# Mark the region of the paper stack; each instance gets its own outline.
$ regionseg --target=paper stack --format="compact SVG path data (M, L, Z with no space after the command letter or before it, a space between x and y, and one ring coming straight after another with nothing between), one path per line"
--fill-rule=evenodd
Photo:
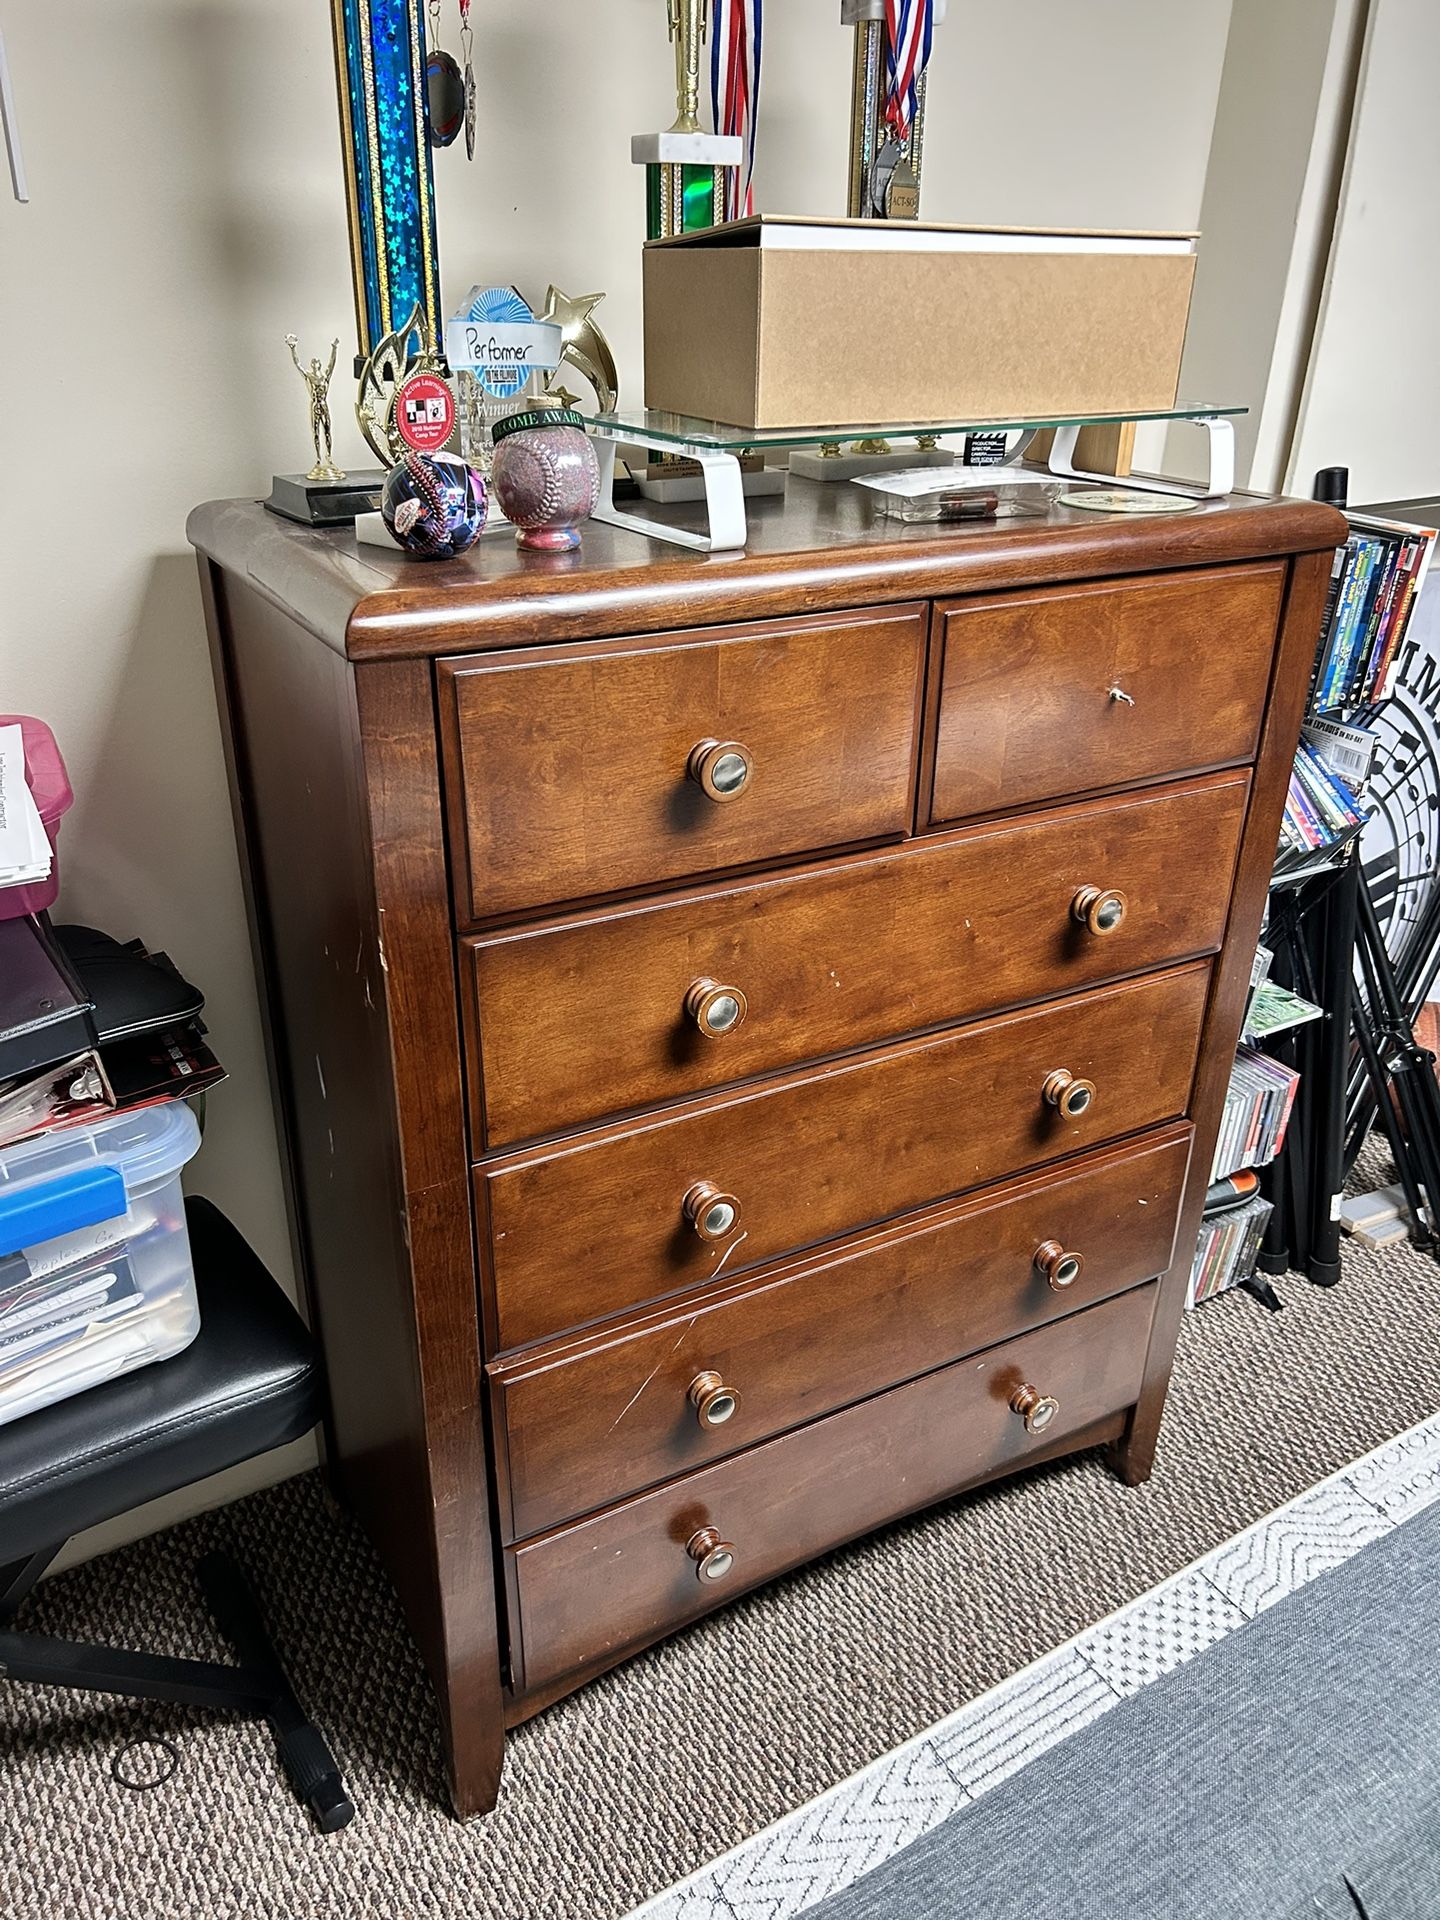
M49 878L52 865L52 850L33 794L26 778L23 734L19 724L0 725L0 887L31 884Z

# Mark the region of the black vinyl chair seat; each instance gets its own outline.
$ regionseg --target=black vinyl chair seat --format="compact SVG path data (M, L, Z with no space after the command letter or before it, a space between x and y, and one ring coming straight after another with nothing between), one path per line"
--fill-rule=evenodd
M9 1682L67 1687L257 1715L269 1722L285 1774L323 1832L335 1832L353 1819L354 1807L329 1745L298 1700L244 1569L223 1553L207 1553L196 1571L211 1614L239 1655L239 1664L192 1660L18 1631L11 1626L34 1585L70 1535L306 1434L319 1418L319 1383L311 1339L294 1307L229 1222L207 1201L192 1198L186 1206L202 1329L184 1352L0 1427L0 1677Z
M0 1565L23 1558L98 1523L306 1434L320 1418L319 1382L311 1339L293 1305L234 1228L208 1200L189 1199L187 1214L201 1314L201 1331L185 1351L0 1427Z

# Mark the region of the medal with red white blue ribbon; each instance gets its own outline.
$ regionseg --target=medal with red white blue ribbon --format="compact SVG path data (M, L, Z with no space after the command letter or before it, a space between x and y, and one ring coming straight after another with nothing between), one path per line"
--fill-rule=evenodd
M715 0L711 34L711 86L715 133L741 138L744 155L739 169L726 169L724 185L725 219L732 220L748 216L754 212L753 179L761 69L763 0Z
M886 120L895 139L904 140L914 120L918 105L918 88L931 52L934 0L886 0L887 41L886 54Z

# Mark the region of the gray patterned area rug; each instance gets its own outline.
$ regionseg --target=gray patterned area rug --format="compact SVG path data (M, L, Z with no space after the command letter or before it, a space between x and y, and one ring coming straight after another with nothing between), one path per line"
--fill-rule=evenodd
M634 1920L1024 1920L1041 1911L1051 1920L1255 1920L1339 1914L1342 1920L1433 1920L1440 1906L1440 1683L1435 1670L1433 1593L1440 1557L1440 1416L1431 1416L1207 1554L1196 1563L638 1910ZM1344 1882L1364 1871L1373 1889L1404 1873L1407 1905L1355 1905ZM1181 1670L1265 1615L1262 1629L1180 1679ZM1360 1557L1416 1519L1399 1547ZM1344 1568L1348 1577L1310 1593L1317 1576Z
M234 1550L254 1572L300 1689L343 1758L359 1815L340 1836L315 1836L279 1781L264 1730L196 1713L0 1684L0 1913L13 1920L493 1920L616 1920L927 1730L1440 1406L1440 1268L1405 1249L1347 1256L1343 1283L1331 1292L1282 1281L1285 1311L1273 1318L1247 1296L1226 1296L1186 1318L1155 1479L1129 1491L1087 1456L949 1504L859 1543L754 1594L573 1696L512 1736L500 1807L486 1820L461 1827L444 1813L431 1701L390 1592L362 1539L308 1475L46 1582L20 1621L38 1630L207 1657L223 1656L191 1584L193 1561L211 1545ZM182 1762L165 1786L134 1795L110 1777L117 1746L139 1731L174 1739ZM1185 1607L1185 1644L1264 1598L1264 1568ZM1437 1471L1430 1459L1395 1467L1395 1501L1429 1499ZM1340 1520L1336 1554L1388 1514L1361 1488L1362 1505ZM1170 1658L1163 1632L1154 1645L1117 1647L1115 1673ZM785 1902L737 1908L716 1889L708 1913L780 1920ZM1098 1644L1087 1672L1109 1657Z

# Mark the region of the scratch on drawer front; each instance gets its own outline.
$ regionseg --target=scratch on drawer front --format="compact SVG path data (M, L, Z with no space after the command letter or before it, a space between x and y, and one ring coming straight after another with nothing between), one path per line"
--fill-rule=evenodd
M748 1236L748 1229L737 1236L727 1247L723 1255L711 1274L712 1279L718 1276L723 1267L731 1256Z
M613 1432L634 1407L665 1364L679 1348L698 1317L698 1314L686 1322L672 1348L662 1356L626 1405L617 1416L608 1432Z

